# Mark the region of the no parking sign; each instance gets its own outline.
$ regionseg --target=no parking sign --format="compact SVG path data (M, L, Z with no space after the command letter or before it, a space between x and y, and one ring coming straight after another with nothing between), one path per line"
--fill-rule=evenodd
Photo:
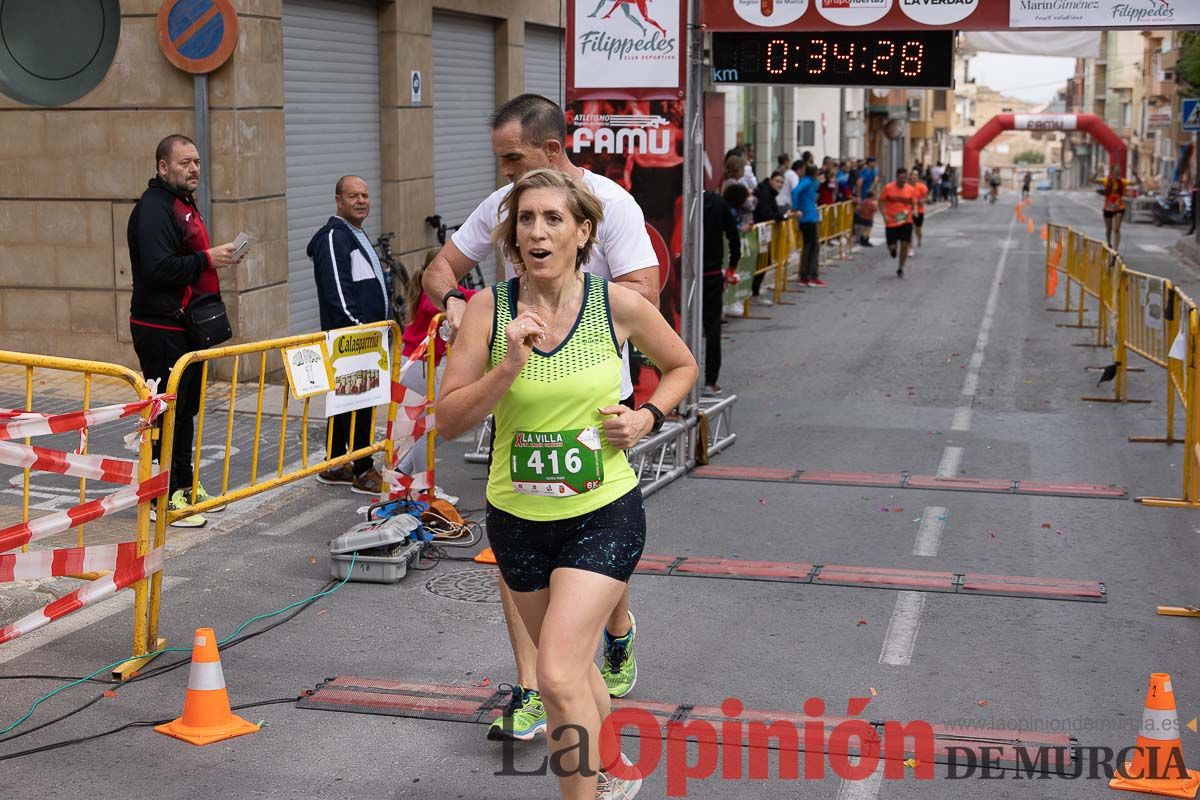
M216 69L229 58L237 44L238 32L237 14L229 0L164 0L158 12L157 25L159 47L167 59L180 70L194 74L206 74Z

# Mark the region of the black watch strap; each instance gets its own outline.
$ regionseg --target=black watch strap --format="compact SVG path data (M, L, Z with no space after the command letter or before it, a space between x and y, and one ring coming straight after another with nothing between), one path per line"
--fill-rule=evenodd
M652 427L650 433L657 433L662 427L665 415L659 408L651 403L647 402L639 406L639 410L645 409L649 411L655 419Z
M442 298L442 308L445 309L448 299L453 298L459 299L465 302L466 298L465 294L458 288L453 288L444 294Z

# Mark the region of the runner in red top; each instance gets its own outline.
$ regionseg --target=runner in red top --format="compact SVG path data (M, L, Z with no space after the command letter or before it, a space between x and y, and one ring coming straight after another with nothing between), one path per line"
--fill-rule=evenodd
M896 170L896 180L886 185L882 191L880 197L884 212L887 246L891 257L900 259L896 275L902 278L913 231L913 218L916 208L916 192L908 183L908 172L903 166Z
M1095 181L1102 185L1104 198L1103 214L1106 233L1106 239L1108 246L1114 250L1119 250L1120 242L1120 231L1126 206L1125 201L1125 195L1128 183L1116 170L1111 170L1107 178Z

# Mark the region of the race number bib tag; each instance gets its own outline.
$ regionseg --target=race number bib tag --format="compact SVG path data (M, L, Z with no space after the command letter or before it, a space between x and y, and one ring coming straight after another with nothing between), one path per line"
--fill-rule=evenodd
M898 212L893 215L896 222L903 223L907 220L909 216L907 212Z
M603 466L601 437L597 427L573 430L549 432L533 432L519 431L514 434L510 457L510 473L513 486L518 493L548 497L570 497L597 489L603 484Z

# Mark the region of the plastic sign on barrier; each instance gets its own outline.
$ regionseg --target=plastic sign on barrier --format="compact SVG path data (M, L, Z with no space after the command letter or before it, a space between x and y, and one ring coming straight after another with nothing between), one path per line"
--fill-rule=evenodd
M391 396L391 367L388 342L388 326L376 328L327 332L327 343L333 374L333 388L326 396L326 417L348 411L372 407L388 403Z
M329 392L334 386L333 372L325 340L314 343L284 348L282 352L290 389L294 397L299 400L316 395Z

